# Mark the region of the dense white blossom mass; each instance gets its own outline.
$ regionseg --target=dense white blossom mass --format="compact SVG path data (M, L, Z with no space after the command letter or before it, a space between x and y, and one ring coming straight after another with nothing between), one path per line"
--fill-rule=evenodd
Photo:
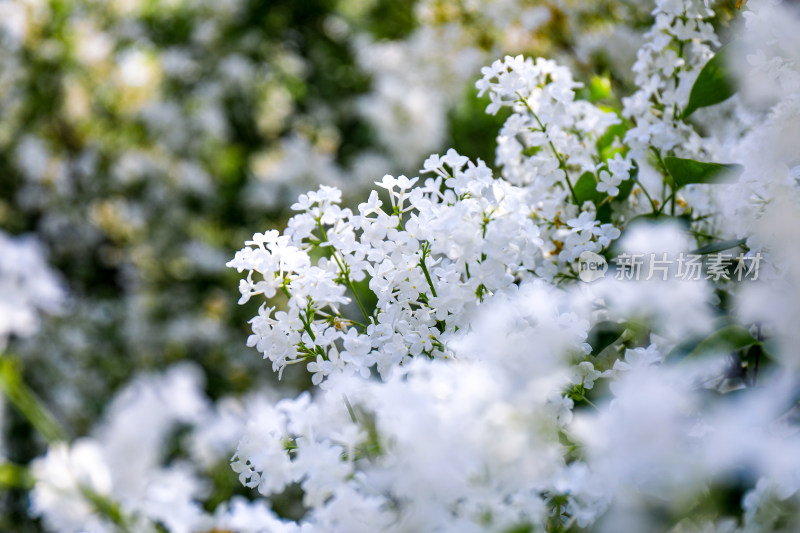
M226 265L239 273L239 303L258 302L248 341L281 377L295 364L309 376L309 391L282 397L275 391L213 401L204 395L200 370L188 364L140 377L117 395L89 436L55 443L32 464L31 510L50 531L122 531L315 533L330 532L671 532L740 533L795 531L800 527L800 435L798 428L800 284L800 167L798 139L800 59L796 45L800 12L793 6L767 0L747 1L735 43L722 47L714 1L656 0L650 29L631 67L633 85L620 100L609 92L562 61L508 55L483 68L475 87L488 97L487 114L505 113L493 165L450 149L424 159L420 177L384 175L355 207L349 207L340 188L324 184L298 197L285 228L255 233ZM210 466L228 459L241 486L211 501ZM46 275L25 270L23 278L42 289L28 307L47 309L58 291ZM595 282L581 282L588 256L605 268ZM387 83L377 95L411 105ZM373 115L381 106L366 98L361 111ZM688 257L696 258L697 276L687 280ZM186 457L172 457L174 443L185 443ZM745 55L730 66L722 60L736 50ZM542 22L534 8L526 18L531 26ZM148 69L131 67L135 84ZM397 142L397 131L385 131L384 142ZM0 281L11 279L0 262ZM437 137L435 123L424 135Z

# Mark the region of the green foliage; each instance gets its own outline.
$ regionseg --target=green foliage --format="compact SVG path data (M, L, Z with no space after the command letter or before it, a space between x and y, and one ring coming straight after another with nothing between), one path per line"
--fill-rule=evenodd
M747 239L733 239L731 240L726 240L713 243L707 245L699 248L691 253L701 255L717 253L726 250L744 245Z
M700 162L689 159L684 159L676 157L665 157L664 162L667 171L674 181L676 190L689 184L718 183L730 177L735 173L740 172L742 168L740 165L711 163Z
M689 102L682 115L684 119L700 108L717 104L731 97L736 93L736 89L733 77L728 66L729 64L730 47L726 46L720 49L717 53L705 66L701 71L691 90Z
M504 532L506 533L533 533L534 529L533 525L529 524L519 524L521 525L514 526L509 529Z
M459 105L454 108L448 115L448 121L450 144L457 152L464 154L469 153L475 159L482 159L487 165L491 166L495 158L495 152L497 144L495 136L487 132L497 132L510 114L510 110L503 108L495 115L487 114L485 110L489 102L488 96L478 98L476 90L472 87L467 87Z
M584 172L573 187L577 199L580 205L581 204L586 201L591 201L597 203L603 199L606 195L596 190L597 182L593 173L589 172Z
M716 330L704 337L688 339L674 348L667 356L667 360L678 360L687 357L693 358L708 354L714 354L727 353L746 348L754 345L761 344L760 340L755 337L743 326L733 323L728 318L722 318Z
M732 324L719 329L711 334L698 344L688 355L690 357L712 353L717 353L736 350L754 345L760 342L748 330L741 326Z
M608 347L615 343L623 334L627 328L626 324L609 321L604 321L596 324L589 332L587 341L592 348L592 354L596 356Z
M0 354L0 390L5 396L49 442L65 440L65 433L49 411L22 379L20 365L6 356Z
M33 481L28 469L22 466L7 462L4 462L0 464L0 489L17 488L28 490L32 487Z
M619 192L616 197L611 197L607 194L597 190L597 180L594 174L590 172L583 173L573 187L576 199L580 205L586 201L590 201L594 203L597 209L597 220L603 223L611 222L612 211L612 204L617 205L623 204L631 194L634 185L638 176L638 167L635 163L633 168L630 172L630 178L623 181L618 187Z
M611 80L605 76L598 76L596 75L591 78L589 85L589 95L590 101L595 102L612 99L614 96L612 90Z
M623 181L618 187L619 191L618 195L614 198L613 202L621 203L625 201L630 195L633 189L633 187L638 177L638 166L634 164L634 168L631 172L631 177L627 180Z
M417 22L414 15L414 11L416 0L411 0L399 2L394 0L377 0L377 1L368 15L367 20L371 31L376 38L383 39L400 39L407 36L415 29Z

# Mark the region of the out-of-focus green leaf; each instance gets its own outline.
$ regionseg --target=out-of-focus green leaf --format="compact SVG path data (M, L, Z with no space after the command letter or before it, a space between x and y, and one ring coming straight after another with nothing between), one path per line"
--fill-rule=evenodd
M630 195L633 189L634 184L638 178L639 170L638 164L634 161L633 167L630 171L630 175L629 179L625 180L618 186L619 192L613 201L621 203L625 201Z
M4 489L11 488L20 488L28 490L32 487L33 481L27 468L19 465L7 462L0 463L0 488Z
M730 164L706 163L693 160L674 157L667 157L663 160L667 170L674 181L677 189L689 184L710 183L718 183L725 179L726 175L730 176L741 171L742 167L740 165Z
M712 243L699 248L690 253L702 255L715 253L746 244L746 239L733 239Z
M520 524L522 525L515 526L505 531L505 533L532 533L534 530L533 526L529 524Z
M733 96L736 92L736 87L728 66L729 46L720 49L716 54L702 69L692 88L688 104L682 115L684 119L700 108L717 104Z
M759 342L748 330L739 325L729 325L714 332L701 342L689 355L693 356L712 351L734 350L750 346Z
M590 101L595 102L603 100L607 100L613 98L611 80L606 76L598 76L596 75L591 78L589 85L589 95Z
M596 324L589 332L587 341L592 348L592 354L596 356L600 354L605 349L619 339L627 328L625 324L608 321L604 321Z
M760 343L747 329L740 325L734 324L728 324L718 329L693 346L691 343L681 344L669 354L668 358L685 356L690 358L712 353L723 353L733 351Z

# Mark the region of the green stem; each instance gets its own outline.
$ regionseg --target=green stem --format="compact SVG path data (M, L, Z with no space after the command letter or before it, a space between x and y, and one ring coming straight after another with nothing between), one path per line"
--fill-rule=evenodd
M636 177L636 182L639 186L642 191L645 195L651 205L654 214L658 214L659 210L651 196L646 189L640 180Z
M287 299L291 300L291 294L286 284L286 280L284 278L284 282L281 286L281 288L284 294L286 295Z
M670 206L671 204L671 216L675 216L676 212L676 191L673 191L670 197L671 199Z
M362 313L365 318L366 322L370 322L370 317L366 310L366 309L362 302L358 292L349 277L349 268L342 264L342 263L338 257L336 249L330 245L326 248L330 248L331 254L340 270L344 279L346 286L351 290ZM319 220L317 224L322 236L322 242L327 242L328 240L326 232L321 222Z
M351 419L354 424L358 424L359 422L355 412L353 408L346 395L343 394L342 396L347 409L349 415Z
M305 320L302 315L299 317L302 323L303 323L304 329L308 334L313 342L315 342L315 336L313 332L310 327L311 322L313 322L313 314L310 317L308 313L313 313L314 312L309 310L307 313Z
M433 297L437 297L437 293L426 265L425 260L427 256L427 250L424 246L422 256L420 262L420 266L427 281L431 289L431 294L432 292Z
M318 309L317 314L324 316L328 322L332 325L336 326L335 320L338 319L340 322L342 327L349 325L355 325L366 329L366 325L360 322L344 317L338 312L332 315L324 312Z
M548 143L554 155L557 159L559 163L559 168L564 172L565 180L574 202L579 207L581 205L574 190L573 186L569 178L565 161L555 147L553 143L548 136ZM517 91L517 94L520 102L522 102L534 118L541 129L542 133L546 133L546 128L523 96Z
M659 151L655 147L651 146L650 148L661 168L662 175L668 179L671 193L669 197L664 199L664 204L661 209L662 211L668 200L669 200L671 207L670 206L671 215L675 217L676 205L676 197L677 189L674 180L668 170Z
M614 198L615 197L609 196L608 196L598 204L597 205L597 209L599 209L604 205L611 202Z
M50 443L66 440L65 433L54 417L32 390L25 384L22 378L19 363L4 355L0 355L0 390L42 436Z
M675 193L674 191L670 193L670 194L659 209L658 208L658 212L655 214L661 214L669 201L672 200L674 205L674 201ZM674 216L674 206L673 204L672 213Z
M128 527L127 521L121 510L120 504L103 495L100 494L85 486L81 485L80 488L82 494L94 507L98 513L112 522L122 531L126 533L130 531Z
M358 292L353 284L350 280L349 275L345 277L345 281L348 286L353 294L360 309L367 322L369 322L370 318L368 313L363 303L362 302Z
M592 402L587 398L585 396L581 396L581 400L586 402L589 406L593 407L595 410L599 411L599 408Z

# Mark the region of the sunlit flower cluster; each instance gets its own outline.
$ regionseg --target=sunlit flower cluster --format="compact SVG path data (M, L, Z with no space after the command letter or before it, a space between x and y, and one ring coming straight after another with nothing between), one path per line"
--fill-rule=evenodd
M154 135L155 145L100 157L117 182L137 191L159 160L169 167L166 189L143 187L145 198L176 186L208 208L222 191L251 210L292 192L294 184L276 191L257 182L274 171L309 186L290 206L294 214L278 228L262 226L226 264L238 276L240 301L249 323L249 362L228 355L165 366L170 352L141 358L150 367L118 391L99 416L86 415L88 431L70 431L25 385L26 376L6 355L0 355L0 391L48 444L27 464L15 464L13 445L3 452L0 480L30 498L29 513L49 531L217 533L438 532L634 532L773 533L800 529L800 468L798 420L800 287L798 125L797 8L777 1L753 0L737 7L696 0L637 2L468 2L458 6L422 0L406 41L366 42L357 59L373 74L374 93L350 102L380 130L377 143L395 146L400 156L386 158L371 146L350 168L372 173L370 192L348 189L348 175L334 155L338 132L304 126L275 135L277 149L246 153L259 177L238 178L197 153L209 134L178 127L184 117L212 113L231 88L246 89L259 68L247 53L215 63L231 85L208 95L196 70L203 63L178 49L159 55L141 39L122 50L89 22L68 21L98 35L74 48L84 64L113 72L108 91L120 98L118 112ZM467 73L448 71L446 57L475 62L494 46L490 23L482 29L489 46L460 47L479 27L452 22L470 12L509 29L509 40L543 28L563 30L549 57L504 56L473 74L488 117L499 117L493 162L454 148L421 157L442 139L449 96ZM167 316L142 287L147 265L219 275L221 238L205 227L209 246L176 263L141 260L123 281L131 301L123 309L79 303L74 308L128 323L126 337L145 346L151 331L139 317L156 308L172 341L237 337L221 320L223 304L208 295L199 314ZM0 233L0 278L0 316L0 341L36 333L40 313L59 309L64 291L36 247ZM26 183L16 192L45 214L50 201L30 192L44 186L54 195L77 195L97 168L77 157L48 157L48 137L31 133L15 142L13 163ZM88 212L97 232L84 243L132 242L155 227L145 206L100 194ZM625 42L637 40L640 20L651 16L637 55L596 73L585 59L604 47L585 35L571 58L560 57L582 25L595 37L611 30L590 18L596 9L607 9ZM685 281L673 265L646 279L625 278L621 256L695 256L715 273ZM24 48L45 8L32 1L2 24L10 49ZM195 80L210 99L198 108L155 96L175 77ZM331 41L354 32L357 6L323 24ZM114 17L151 21L145 4L113 1ZM289 49L269 67L302 79L308 73ZM285 100L295 81L268 79L271 105ZM236 122L206 120L220 141L237 137ZM423 62L413 82L399 64L439 52L438 61ZM202 5L233 22L245 4ZM738 282L732 272L758 257L759 275ZM397 164L421 166L419 177L385 173ZM212 43L222 35L198 23L195 38ZM218 384L233 375L245 384L233 394ZM256 122L263 130L287 118L273 116ZM92 343L75 333L70 344L84 350ZM72 227L51 212L48 228ZM281 382L277 386L257 372L271 368ZM430 49L444 34L453 48ZM239 223L263 224L245 211ZM173 147L153 160L152 147ZM47 325L33 339L49 340ZM166 222L182 225L185 212ZM230 188L216 186L218 171ZM305 383L300 393L285 382ZM36 344L13 343L25 352Z

